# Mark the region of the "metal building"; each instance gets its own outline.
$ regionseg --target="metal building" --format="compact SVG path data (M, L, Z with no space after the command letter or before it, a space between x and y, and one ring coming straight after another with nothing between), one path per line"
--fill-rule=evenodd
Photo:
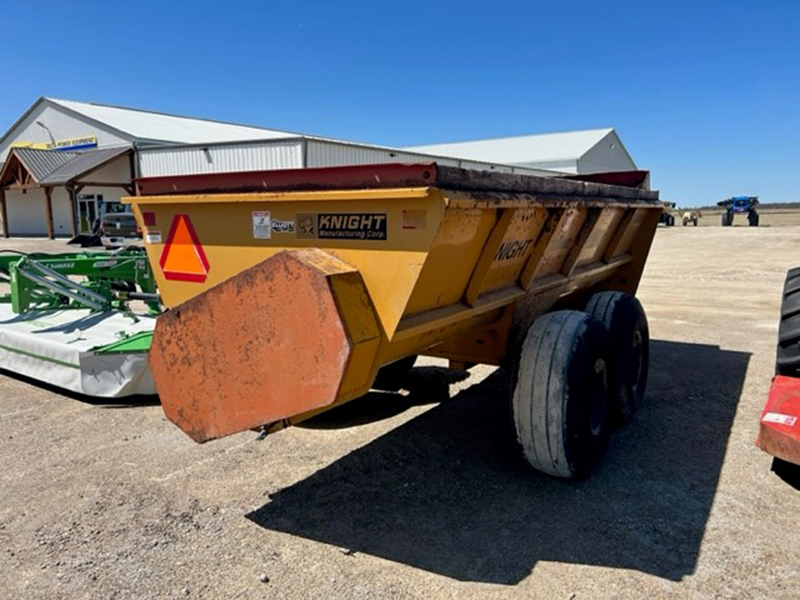
M270 139L295 136L296 134L257 127L253 127L204 119L191 118L137 109L41 97L20 117L0 139L0 163L4 161L11 147L27 147L62 150L140 144L168 144Z
M587 174L614 171L633 171L638 168L613 128L519 136L473 141L406 147L407 151L422 152L479 161L490 161L513 165L552 170L575 174Z
M389 163L436 162L442 165L483 170L544 176L553 176L558 174L551 171L484 161L476 161L438 156L434 154L406 151L395 148L354 143L309 136L297 136L290 138L249 142L231 142L142 147L137 150L136 155L139 176L148 177L245 171L294 169Z
M456 158L448 159L422 152L410 152L393 148L345 142L281 131L165 114L150 111L42 97L0 138L0 218L3 234L54 237L89 233L98 217L104 212L119 206L119 199L135 192L132 183L137 176L173 175L401 162L433 162L469 168L551 175L545 171L499 164L495 161L474 161Z
M135 193L134 180L140 177L340 166L397 162L437 162L443 165L482 170L552 176L576 173L635 170L635 165L612 129L490 140L401 149L348 142L281 131L121 107L40 97L0 139L0 218L3 235L70 236L90 232L100 215L110 210L122 210L119 199Z
M132 192L131 184L135 174L134 149L139 146L279 138L297 136L291 133L208 120L190 118L142 110L41 97L25 112L0 139L0 218L4 235L69 236L87 232L101 212Z

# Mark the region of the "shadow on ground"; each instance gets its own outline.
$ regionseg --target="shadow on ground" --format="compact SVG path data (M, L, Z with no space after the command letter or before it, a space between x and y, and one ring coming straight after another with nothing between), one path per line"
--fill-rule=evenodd
M85 395L38 380L15 372L0 368L0 375L25 383L50 392L82 403L109 409L122 408L133 408L160 405L160 399L158 395L139 394L116 398L104 398Z
M438 403L449 400L449 385L466 379L470 374L440 367L424 366L413 369L407 378L405 393L387 392L375 390L334 410L329 410L296 426L311 429L342 429L387 419L402 413L414 406Z
M589 480L579 482L560 481L533 472L514 458L502 409L508 397L508 377L501 371L300 482L272 495L269 503L246 516L261 527L331 544L356 553L365 553L460 580L514 585L526 577L540 560L633 569L675 581L694 572L750 355L705 345L653 341L648 400L632 424L616 433L605 461Z

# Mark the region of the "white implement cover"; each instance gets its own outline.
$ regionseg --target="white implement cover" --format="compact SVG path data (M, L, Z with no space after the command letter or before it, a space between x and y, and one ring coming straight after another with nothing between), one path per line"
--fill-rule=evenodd
M14 315L9 304L0 304L0 368L85 395L109 398L121 397L138 394L155 394L155 386L149 370L147 353L96 355L92 350L121 340L121 331L128 335L154 330L156 317L137 315L138 322L120 312L95 312L79 309L52 311L37 311L23 315Z

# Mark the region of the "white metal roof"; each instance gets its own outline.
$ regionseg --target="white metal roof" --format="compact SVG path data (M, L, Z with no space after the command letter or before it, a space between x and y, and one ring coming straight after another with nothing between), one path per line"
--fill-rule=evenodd
M613 128L598 129L555 133L528 135L452 143L414 146L404 148L405 150L422 152L482 161L488 161L509 164L570 160L579 159L611 132Z
M194 143L272 139L288 137L296 137L296 134L281 131L235 124L211 120L185 117L150 111L99 104L57 99L47 97L45 100L111 127L136 139L178 143Z

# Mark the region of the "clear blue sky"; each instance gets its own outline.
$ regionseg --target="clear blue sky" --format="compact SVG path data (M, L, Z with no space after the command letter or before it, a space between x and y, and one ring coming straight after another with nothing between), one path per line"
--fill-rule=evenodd
M764 202L800 201L796 180L800 150L800 4L798 0L659 2L431 2L305 2L301 0L278 2L55 1L6 2L0 19L4 52L0 107L0 127L5 131L39 95L130 106L388 145L405 145L614 126L640 167L652 170L652 184L681 205L707 204L733 194L759 194Z

